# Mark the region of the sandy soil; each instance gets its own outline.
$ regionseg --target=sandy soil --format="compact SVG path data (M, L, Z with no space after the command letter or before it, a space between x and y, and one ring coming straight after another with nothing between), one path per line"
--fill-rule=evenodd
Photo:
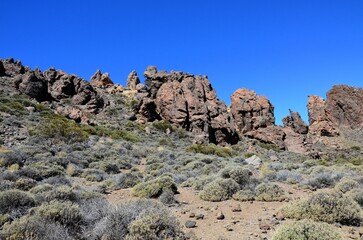
M233 240L267 239L271 239L276 229L282 224L289 221L279 219L279 211L287 202L259 202L255 201L247 202L240 202L231 200L220 202L209 202L201 200L198 196L198 193L189 188L178 188L180 193L176 195L176 199L180 203L170 206L170 210L177 216L184 231L192 239L215 240L220 240L224 239ZM116 205L125 201L137 198L132 196L131 189L123 189L114 191L107 195L109 202ZM304 190L298 190L294 189L289 185L281 185L289 194L290 200L308 196L314 192ZM339 228L336 229L341 232L345 239L359 239L359 232L362 228L343 227ZM184 223L188 220L196 221L196 228L186 228ZM222 220L218 220L217 217L221 212L226 217ZM204 214L204 219L195 219L198 214ZM233 211L237 209L240 208L240 211Z

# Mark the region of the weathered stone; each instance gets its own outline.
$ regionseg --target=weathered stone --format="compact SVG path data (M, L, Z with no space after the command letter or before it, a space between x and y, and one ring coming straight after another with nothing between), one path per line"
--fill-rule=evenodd
M238 130L243 134L247 132L261 128L265 128L269 126L274 126L275 120L273 112L274 108L270 101L266 97L262 96L257 96L256 92L243 88L235 91L231 97L231 112L236 123Z
M260 158L258 156L254 155L250 157L246 159L245 158L246 163L253 165L257 170L260 166L261 166L262 162Z
M290 127L295 132L301 134L307 134L308 132L308 127L304 121L302 119L299 113L297 112L293 112L292 110L288 110L290 111L290 116L287 116L282 119L282 121L285 127Z
M102 74L100 70L97 70L95 74L91 77L90 81L90 85L94 87L102 88L106 88L113 85L113 82L110 77L108 73L106 73Z
M139 113L150 121L160 118L168 121L174 125L184 128L198 136L207 136L203 141L213 142L218 144L235 143L239 140L234 127L232 116L228 113L226 105L218 98L207 77L195 76L190 74L179 72L170 72L169 74L164 71L159 71L154 67L149 67L143 75L147 78L145 82L147 87L148 95L143 95L140 102Z
M188 220L187 220L185 224L185 227L188 228L195 228L196 226L196 221Z
M128 75L127 82L127 88L129 88L131 90L137 90L136 86L140 83L139 77L138 76L135 70L133 71Z

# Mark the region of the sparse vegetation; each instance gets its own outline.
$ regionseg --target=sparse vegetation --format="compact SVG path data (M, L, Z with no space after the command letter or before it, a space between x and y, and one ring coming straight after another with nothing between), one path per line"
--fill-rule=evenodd
M296 222L284 225L278 229L272 239L275 240L301 239L318 240L344 240L337 231L330 225L325 223L310 221L312 220L302 220Z

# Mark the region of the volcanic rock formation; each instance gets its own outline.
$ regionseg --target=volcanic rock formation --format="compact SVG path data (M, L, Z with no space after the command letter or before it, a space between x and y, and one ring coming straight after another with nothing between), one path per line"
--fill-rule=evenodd
M100 70L97 70L95 74L91 77L90 81L90 85L94 87L103 88L105 88L113 85L113 82L109 76L109 74L107 73L102 74Z
M227 108L223 101L219 100L207 77L197 76L181 72L173 72L157 71L156 67L148 67L144 74L146 78L147 96L143 95L140 102L139 113L150 121L157 119L164 119L177 126L183 127L188 131L195 133L199 139L207 139L211 142L219 144L234 143L238 142L238 136L234 127L232 116L228 113Z

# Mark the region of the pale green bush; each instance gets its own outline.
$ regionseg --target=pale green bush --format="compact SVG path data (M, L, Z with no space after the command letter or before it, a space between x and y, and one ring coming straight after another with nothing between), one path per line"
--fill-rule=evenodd
M271 240L330 240L344 240L337 231L330 225L325 223L310 221L312 220L304 220L284 225L279 228Z

